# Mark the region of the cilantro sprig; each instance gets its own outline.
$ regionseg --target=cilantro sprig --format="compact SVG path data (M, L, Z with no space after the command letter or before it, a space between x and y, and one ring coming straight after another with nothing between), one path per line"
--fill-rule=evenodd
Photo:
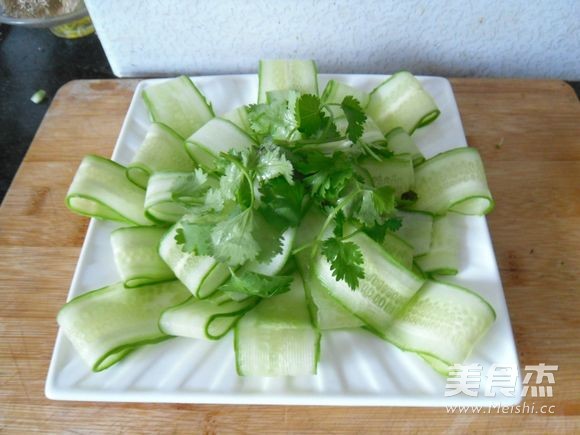
M398 229L401 221L392 216L396 203L414 200L410 192L403 198L396 198L392 187L374 187L372 180L359 164L359 159L365 156L380 160L392 156L384 141L366 144L363 138L367 117L359 102L353 96L347 96L339 103L323 103L318 96L290 91L278 91L268 96L268 103L247 106L249 124L259 145L243 151L220 154L216 172L209 176L198 169L174 195L174 200L193 205L188 216L182 220L175 239L185 252L211 256L230 267L232 277L221 289L265 298L288 290L291 277L287 276L268 277L236 268L252 261L266 261L282 251L281 238L286 228L300 225L305 197L326 212L327 218L315 239L307 245L313 256L322 255L329 261L332 272L337 280L344 280L354 291L364 277L364 258L359 246L349 238L360 232L364 232L378 242L382 242L386 232ZM333 152L319 145L344 142L352 146ZM327 233L331 226L333 230L331 237Z

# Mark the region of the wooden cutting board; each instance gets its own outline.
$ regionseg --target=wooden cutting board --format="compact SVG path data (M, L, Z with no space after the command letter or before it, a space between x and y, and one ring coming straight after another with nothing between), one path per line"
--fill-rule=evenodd
M419 431L452 431L531 430L548 432L580 430L580 105L571 87L558 81L453 79L453 86L470 146L480 149L497 206L489 221L522 365L545 363L559 365L553 398L534 398L536 411L543 405L553 406L554 415L475 414L451 415L444 409L394 408L331 408L315 407L76 403L48 401L44 396L44 384L57 329L55 315L65 300L89 219L71 214L64 206L65 193L82 156L88 153L110 156L137 81L131 80L73 81L59 90L0 209L0 431L27 433L33 429L51 432L128 432L299 431L354 431L367 433L392 430Z

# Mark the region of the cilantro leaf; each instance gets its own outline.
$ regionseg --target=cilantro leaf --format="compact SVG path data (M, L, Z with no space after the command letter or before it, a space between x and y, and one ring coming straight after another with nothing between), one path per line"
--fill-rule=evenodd
M255 260L261 262L269 262L277 255L282 253L283 249L282 242L282 237L283 233L287 228L287 226L278 226L266 219L266 218L259 210L254 212L254 227L253 236L259 247L259 253Z
M237 266L256 258L259 253L259 246L252 235L254 224L253 213L251 209L247 209L241 212L234 213L228 218L217 223L213 228L211 239L214 251L213 256L219 261L226 263L231 266Z
M347 185L354 175L352 161L346 154L339 152L334 153L330 158L318 151L310 151L306 154L300 153L296 153L294 163L295 167L305 176L304 181L310 187L311 195L322 201L336 202Z
M247 109L250 127L254 133L262 137L266 137L270 136L276 139L285 140L291 139L297 127L293 111L294 101L297 97L297 92L289 92L288 95L289 100L276 98L267 104L259 104L249 105Z
M399 217L390 217L381 224L375 224L374 226L365 228L364 232L375 241L380 244L382 244L384 240L387 231L395 232L401 227L402 223L402 219Z
M298 126L298 130L308 136L312 136L321 128L323 120L322 119L320 107L320 100L317 96L310 94L303 94L297 101L295 109L295 116Z
M347 136L354 144L362 135L364 130L364 124L367 118L359 102L353 97L349 95L345 97L341 103L341 106L348 122L348 126L346 130Z
M240 274L232 274L231 278L218 289L227 292L241 293L262 298L267 298L290 291L290 285L293 279L293 276L268 276L252 272L245 271Z
M364 261L362 253L359 248L355 243L346 241L341 241L335 237L324 240L322 247L322 253L330 263L333 276L338 280L343 280L348 284L351 289L355 290L358 286L359 280L365 278L364 270L362 266Z
M260 149L256 170L256 173L259 181L267 181L275 178L279 176L283 176L289 184L293 183L292 174L293 176L293 167L290 161L288 161L282 149L270 142L263 145Z
M213 226L210 224L203 224L184 222L182 228L178 228L176 232L175 239L178 245L182 245L182 252L194 253L196 255L212 255L213 251L211 241L211 230Z
M266 219L272 224L280 228L284 228L289 226L296 227L300 223L303 198L304 198L304 185L300 182L295 182L292 186L284 177L277 177L260 186L261 201L260 210Z
M177 179L176 181L170 189L172 193L172 198L174 201L188 204L201 204L203 196L209 188L208 177L202 170L198 168L195 171L183 178Z
M394 190L389 186L372 189L362 189L352 202L345 207L345 212L350 216L356 219L366 227L372 227L373 225L382 223L384 219L385 215L391 214L395 207L395 197Z
M335 227L334 225L333 233L335 237L340 238L344 235L344 224L346 219L344 214L341 210L335 215L334 221Z

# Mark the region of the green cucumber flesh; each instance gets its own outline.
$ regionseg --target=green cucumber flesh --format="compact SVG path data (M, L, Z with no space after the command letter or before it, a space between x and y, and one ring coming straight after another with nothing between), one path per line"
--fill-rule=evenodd
M395 190L395 194L399 197L404 193L408 191L413 187L414 179L414 172L412 162L408 159L394 157L380 161L368 158L360 163L361 167L367 171L373 180L373 184L377 187L390 186Z
M151 174L155 172L186 172L195 170L195 164L188 156L184 147L184 139L165 125L158 123L152 123L150 126L144 139L131 163L127 167L127 177L133 182L142 188L146 188L148 180Z
M389 150L393 152L397 156L407 156L413 161L413 165L417 165L426 160L417 145L410 135L402 128L399 127L392 130L385 138Z
M264 300L254 309L245 315L235 326L235 333L234 344L236 356L236 365L239 376L291 376L315 374L319 358L320 332L313 327L307 307L305 294L300 277L296 274L292 283L290 291Z
M428 124L436 119L440 113L433 99L423 88L420 82L409 72L402 71L395 74L371 91L367 112L386 135L396 128L400 127L410 134L416 129Z
M142 227L123 227L111 232L111 242L114 260L118 271L126 287L133 287L160 282L175 280L175 275L158 254L158 246L161 239L167 231L167 228L148 226Z
M413 255L414 249L411 245L401 238L391 232L387 232L384 239L382 243L382 247L397 261L403 266L408 269L412 269L413 263Z
M431 244L429 251L425 254L416 257L415 261L422 271L429 274L450 275L456 275L460 269L461 251L461 236L464 224L462 217L453 213L448 213L447 215L435 218L433 222L433 228Z
M251 136L254 134L251 128L246 107L247 106L240 106L226 113L221 116L222 118L231 122L247 134Z
M467 358L477 341L484 335L494 322L496 316L494 310L483 298L471 291L458 286L434 281L427 281L407 308L399 314L389 330L386 338L404 350L415 352L422 356L440 372L444 372L444 367L463 362Z
M222 152L227 152L231 150L242 150L254 146L255 142L252 138L232 122L221 118L214 118L186 139L185 145L188 154L197 164L209 172L215 169L216 157Z
M183 138L188 137L215 116L211 106L190 79L184 75L176 78L167 80L161 83L153 84L143 90L142 95L153 121L165 124Z
M379 335L384 336L394 318L420 288L424 281L398 262L379 245L361 232L348 239L359 247L364 259L363 266L365 277L359 281L359 287L354 291L343 281L337 281L332 272L330 265L325 258L320 256L316 261L315 270L316 275L334 298L348 310L364 322L367 326L376 331Z
M428 212L440 216L448 211L471 215L483 215L488 213L493 209L494 203L488 187L483 164L477 150L469 147L463 147L450 150L427 160L415 168L415 184L414 189L418 196L418 200L408 209Z
M163 311L186 300L191 295L178 280L165 283L157 284L128 289L120 283L86 293L71 300L59 311L57 319L62 330L86 364L96 372L101 371L116 363L133 350L145 344L155 343L170 338L159 329L158 320Z
M177 233L177 229L182 227L178 221L166 234L161 240L159 247L159 254L175 275L190 291L196 298L203 299L212 295L218 288L230 276L228 268L223 264L216 261L213 257L207 256L199 256L194 253L189 253L183 252L181 245L177 244L175 237Z
M394 233L413 247L413 256L417 256L426 254L430 251L433 227L433 217L429 214L417 212L410 212L397 210L396 216L401 218L402 226Z
M267 100L267 92L281 90L295 90L301 92L299 93L318 95L317 69L314 60L260 60L259 67L259 80L258 103L265 103Z
M200 300L192 297L179 305L170 308L162 313L159 324L162 331L169 335L189 338L213 340L218 340L228 333L245 313L252 309L260 302L259 298L252 297L239 301L213 297L208 299Z
M105 220L111 220L136 225L149 225L153 223L145 216L144 207L145 191L128 180L126 176L126 168L119 164L103 157L87 155L82 161L67 193L66 201L68 208L79 214Z

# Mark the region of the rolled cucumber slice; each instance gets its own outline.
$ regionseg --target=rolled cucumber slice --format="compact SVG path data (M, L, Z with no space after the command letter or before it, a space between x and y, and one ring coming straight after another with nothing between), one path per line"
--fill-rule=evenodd
M284 267L290 257L296 232L296 228L291 227L284 231L281 237L282 245L282 251L273 257L263 261L253 260L242 266L242 270L257 273L268 276L273 276L279 273ZM264 229L264 231L268 231L268 229Z
M404 311L400 312L386 336L387 339L402 349L418 353L439 372L446 375L450 366L456 363L462 363L468 356L479 339L489 330L495 319L496 315L490 304L477 294L465 288L441 282L427 281L413 300Z
M162 123L169 127L183 138L188 137L213 117L214 113L210 105L202 94L188 77L181 76L161 83L151 85L144 89L142 95L151 117L154 122Z
M429 274L450 275L454 275L458 273L460 266L461 254L460 250L461 244L461 236L463 224L461 216L450 213L445 216L435 218L433 222L433 230L431 244L428 253L416 257L415 261L422 271Z
M179 304L190 297L190 293L178 280L165 283L127 289L120 283L89 292L75 298L63 306L56 318L65 335L71 342L85 363L95 372L101 371L118 362L132 351L143 345L155 343L170 338L159 329L158 321L162 312L172 306Z
M387 232L383 241L382 246L391 256L403 266L411 271L413 264L413 255L414 249L411 245L401 238L391 232Z
M153 220L164 223L175 223L184 215L189 211L190 207L201 204L196 204L196 194L203 192L209 187L214 187L218 185L217 180L208 176L199 169L194 170L196 171L183 173L156 173L151 176L147 188L145 200L145 212L148 217Z
M169 335L190 338L213 340L218 340L228 333L245 313L252 309L260 302L259 298L251 297L240 301L236 301L220 296L203 300L199 300L192 297L181 304L170 308L162 313L159 324L162 331Z
M307 297L307 301L313 322L321 330L352 328L363 326L363 322L347 310L330 296L329 292L315 275L313 268L310 247L299 251L295 256ZM305 214L297 231L295 244L297 248L305 246L314 240L321 229L326 217L318 207L312 205Z
M153 223L145 216L144 209L145 191L128 180L125 167L108 159L93 155L86 155L82 161L74 177L66 197L66 204L73 212L83 215L105 220L117 221L134 225L149 225Z
M444 214L449 211L470 215L483 215L489 213L494 208L494 202L488 187L483 164L477 149L466 147L447 151L427 160L415 168L415 185L414 189L418 196L418 200L408 209L428 212L434 214Z
M385 135L398 127L403 128L409 135L416 129L428 124L436 119L440 112L431 96L423 88L421 84L411 73L403 71L395 74L381 84L371 92L368 105L366 110Z
M195 170L195 164L187 154L184 147L184 139L178 135L172 130L163 124L157 123L152 123L149 128L145 138L132 161L127 168L127 176L132 182L145 189L147 185L149 178L153 172L186 172Z
M427 254L431 247L431 242L433 227L433 217L429 214L417 212L408 212L397 210L396 215L401 218L402 225L395 234L397 236L404 240L413 247L413 256L417 256Z
M399 127L394 129L386 135L385 139L387 142L388 149L393 152L397 156L406 156L412 160L413 165L417 165L424 161L425 159L412 137L402 128Z
M292 283L290 291L264 300L254 309L245 315L235 326L235 335L234 344L236 356L236 365L238 374L244 376L292 376L316 374L320 348L320 332L312 326L306 303L305 293L300 276L296 274Z
M265 103L267 100L267 92L281 90L295 90L305 94L309 94L318 95L317 68L314 60L260 60L259 67L259 80L258 103Z
M247 111L246 106L240 106L222 115L221 118L230 121L247 134L251 136L253 133L250 124Z
M313 272L311 266L310 251L306 250L296 255L297 260L304 287L307 295L307 300L310 305L310 309L313 321L317 328L321 330L344 329L363 327L364 323L341 305L329 294L329 290L323 285Z
M413 187L414 179L414 171L412 163L409 159L401 158L391 158L379 161L370 158L361 162L360 166L368 172L372 179L373 183L376 187L390 186L395 190L395 194L399 197L404 193L408 191Z
M330 80L327 84L320 98L322 104L330 103L333 104L340 104L346 96L352 96L358 101L363 109L367 106L370 98L369 93L336 80ZM336 116L343 116L343 111L337 106L329 106L328 109Z
M167 233L167 228L147 226L143 227L123 227L111 232L111 242L114 260L118 271L126 287L134 287L177 279L174 274L159 255L158 248L161 238Z
M378 244L364 234L359 233L348 239L360 247L364 260L363 266L365 277L359 281L359 287L355 290L351 289L344 281L337 281L333 275L330 265L324 257L319 256L314 267L316 275L334 298L353 314L363 321L367 327L384 337L394 318L406 305L423 284L424 280L417 276L398 262Z
M229 278L230 274L227 266L222 263L218 262L211 256L200 256L190 253L182 251L182 246L177 244L175 237L178 229L183 227L178 221L166 234L161 240L159 247L159 254L175 275L190 291L196 298L201 299L209 297L217 290L219 286Z
M231 150L242 150L250 147L256 145L255 141L239 127L230 121L220 118L214 118L186 139L185 147L190 157L200 166L205 170L209 172L215 169L216 158L222 152L227 152Z

